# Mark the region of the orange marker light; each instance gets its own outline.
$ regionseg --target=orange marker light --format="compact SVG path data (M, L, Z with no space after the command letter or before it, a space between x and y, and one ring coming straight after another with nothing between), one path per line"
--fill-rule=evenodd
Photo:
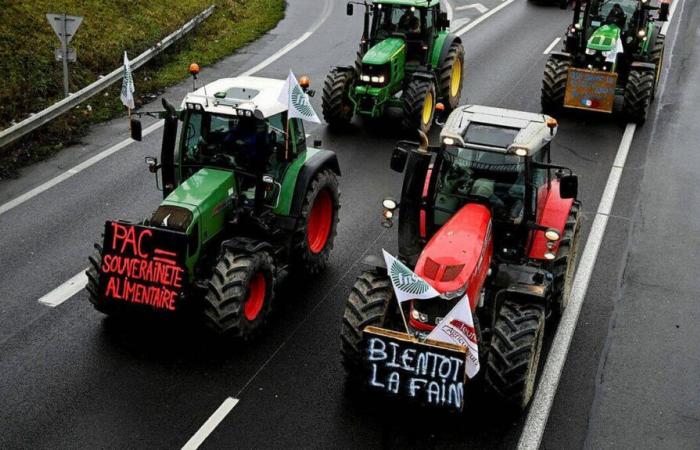
M195 75L199 74L200 70L200 68L198 64L196 63L192 63L189 67L189 72L191 75Z
M440 102L435 105L435 110L438 111L443 111L445 110L445 106L444 104Z
M546 122L547 126L548 127L553 129L554 128L558 127L558 123L556 119L549 117Z
M310 86L311 82L310 78L306 75L304 75L299 78L299 84L303 89L307 89Z

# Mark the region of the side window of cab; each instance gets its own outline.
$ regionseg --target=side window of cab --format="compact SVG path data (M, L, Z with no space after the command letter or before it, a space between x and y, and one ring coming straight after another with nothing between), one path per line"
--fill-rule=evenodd
M306 136L302 119L295 118L290 121L290 131L292 131L294 151L295 154L299 154L306 150Z

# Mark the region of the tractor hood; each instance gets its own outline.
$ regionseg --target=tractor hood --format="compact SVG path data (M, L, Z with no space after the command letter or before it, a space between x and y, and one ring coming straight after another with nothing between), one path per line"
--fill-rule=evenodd
M368 50L362 60L363 64L374 65L381 65L386 64L392 60L405 49L405 43L403 39L399 38L391 37L380 42Z
M453 293L465 289L473 306L478 300L478 296L489 269L493 250L491 212L488 207L480 204L467 204L437 231L425 247L416 265L415 272L441 293Z
M588 41L587 48L604 52L612 51L616 48L618 39L620 39L621 29L615 25L604 25L594 31L594 32Z

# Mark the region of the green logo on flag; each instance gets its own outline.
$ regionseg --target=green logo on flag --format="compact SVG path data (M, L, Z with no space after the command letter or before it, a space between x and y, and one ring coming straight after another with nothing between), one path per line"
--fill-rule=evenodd
M299 85L295 85L293 89L291 95L291 99L292 103L296 110L302 114L307 117L313 117L314 115L313 109L309 103L305 93L303 91Z
M419 278L410 270L397 260L392 263L390 270L390 277L395 287L406 293L414 295L419 295L425 293L430 287L427 283Z

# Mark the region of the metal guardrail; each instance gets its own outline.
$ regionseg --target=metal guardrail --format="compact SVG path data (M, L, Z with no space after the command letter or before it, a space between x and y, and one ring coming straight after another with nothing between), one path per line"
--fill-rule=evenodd
M8 128L0 132L0 149L63 114L79 104L95 95L121 79L123 68L120 67L68 97ZM216 5L212 5L179 28L134 59L130 61L132 70L137 69L159 54L194 28L213 13Z

